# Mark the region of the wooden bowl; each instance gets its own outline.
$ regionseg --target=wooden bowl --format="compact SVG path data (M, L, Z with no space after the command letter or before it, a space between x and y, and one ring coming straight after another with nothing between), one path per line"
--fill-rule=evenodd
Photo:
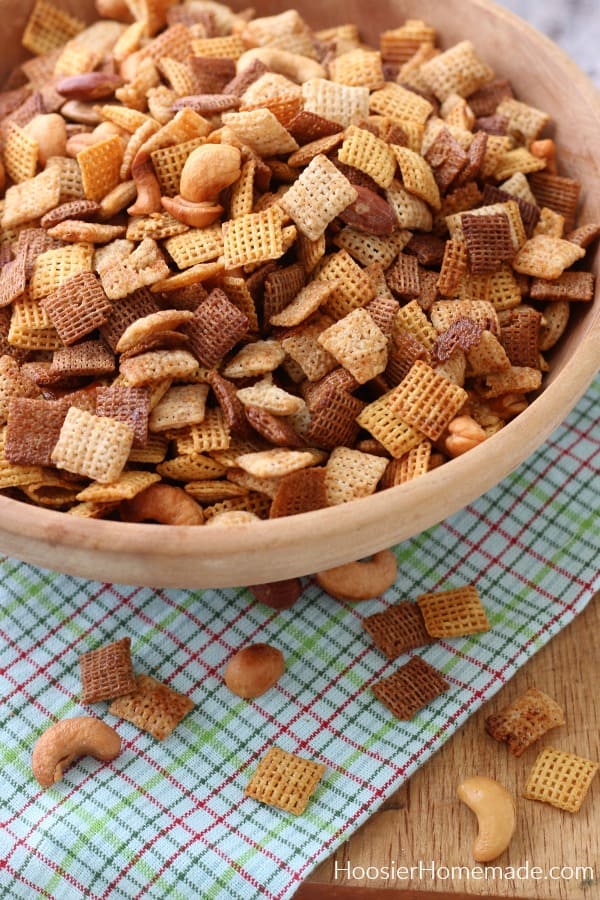
M478 448L409 483L348 504L287 518L225 528L181 527L77 519L0 496L0 551L8 555L70 574L117 583L195 588L237 586L272 581L314 572L369 555L415 535L456 512L495 485L536 450L567 415L590 384L598 365L600 334L600 283L598 279L594 304L580 304L567 336L551 359L552 369L542 393L520 416ZM399 26L407 17L424 19L436 27L444 47L469 37L496 72L512 81L520 98L552 114L561 171L583 182L580 223L600 222L600 103L595 88L570 59L549 40L510 13L485 0L393 0L329 2L306 0L297 6L310 24L318 28L351 21L358 24L365 39L375 44L382 29ZM2 36L4 66L10 67L17 60L18 40L31 5L30 0L5 0L0 3L14 40L5 25ZM290 7L289 0L255 0L258 15L274 14ZM64 7L83 16L93 5L85 0L62 0ZM600 253L588 261L598 275ZM231 5L246 6L245 0Z

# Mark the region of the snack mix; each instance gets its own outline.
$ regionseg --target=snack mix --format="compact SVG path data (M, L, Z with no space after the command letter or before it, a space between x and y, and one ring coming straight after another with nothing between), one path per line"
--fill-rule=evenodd
M441 50L433 27L419 20L391 23L376 46L365 46L352 23L315 32L296 10L259 18L210 0L97 3L101 18L90 26L45 0L37 0L22 37L30 57L10 73L0 101L0 490L7 496L77 516L193 524L254 522L344 503L408 481L488 440L535 397L549 368L546 356L566 330L571 308L593 299L594 276L577 265L600 232L598 224L576 225L580 184L558 170L553 140L543 136L550 116L516 97L511 84L492 71L469 40Z

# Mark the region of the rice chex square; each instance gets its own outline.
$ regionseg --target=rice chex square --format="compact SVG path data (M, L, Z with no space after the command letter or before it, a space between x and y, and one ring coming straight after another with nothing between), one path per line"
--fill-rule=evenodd
M358 192L327 157L318 154L303 171L295 182L280 200L281 207L288 213L302 233L312 240L316 240L322 235L329 224L336 216L357 199Z
M51 454L51 458L55 466L103 483L111 482L117 479L126 464L133 440L133 429L127 424L105 417L100 417L73 406L68 411L61 428L58 440Z

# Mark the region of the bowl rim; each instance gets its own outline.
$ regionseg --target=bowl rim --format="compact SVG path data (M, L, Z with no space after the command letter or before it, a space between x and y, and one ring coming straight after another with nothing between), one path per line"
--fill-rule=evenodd
M567 358L559 371L523 413L481 445L414 480L349 503L279 519L221 527L175 526L80 518L0 495L0 550L17 559L76 576L104 581L108 573L112 582L153 587L212 588L242 586L237 570L244 563L244 585L298 576L352 561L415 536L459 511L499 483L530 456L564 420L593 381L599 365L600 315L587 315L576 353ZM514 13L488 0L469 0L473 5L523 31L546 48L567 73L596 115L600 131L600 93L575 62L550 39ZM301 551L308 535L311 551L309 567ZM491 451L494 455L494 467L482 463ZM268 546L268 563L263 557Z

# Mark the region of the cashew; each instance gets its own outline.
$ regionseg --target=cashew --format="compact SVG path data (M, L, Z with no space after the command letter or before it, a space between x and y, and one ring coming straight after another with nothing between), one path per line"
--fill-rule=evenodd
M479 831L472 850L474 859L479 862L486 862L494 860L507 849L515 829L516 823L515 801L509 792L498 782L486 776L473 776L464 780L458 787L458 797L477 815Z
M124 521L133 522L142 522L147 521L175 525L201 525L204 521L203 509L181 488L172 486L162 483L155 483L136 495L132 500L124 502L121 507L121 517Z
M448 434L444 442L444 448L451 457L456 457L466 452L486 440L487 435L483 428L470 416L466 415L456 416L448 425Z
M133 17L130 9L125 0L95 0L95 7L99 16L105 18L120 21L126 23L131 22Z
M88 754L99 760L107 761L113 759L119 754L121 747L120 737L114 729L95 717L81 716L59 721L47 729L37 741L33 749L32 760L33 774L42 787L48 787L61 779L64 771L75 758Z
M326 72L322 65L308 57L273 47L257 47L249 50L242 54L237 63L237 71L241 72L252 62L257 59L266 65L270 71L283 75L299 84L314 78L327 78Z
M210 202L193 203L184 199L180 194L172 198L170 197L162 197L161 202L164 209L180 222L194 228L204 228L214 223L223 212L223 207L218 204Z
M319 585L328 593L336 599L355 601L371 599L380 595L395 582L397 575L397 562L394 553L390 550L384 550L374 554L369 561L359 561L336 567L316 574L316 579Z
M43 168L46 164L49 157L56 156L64 156L66 152L67 138L67 132L64 118L56 113L37 115L24 126L24 131L38 143L38 159Z
M132 163L131 172L132 178L136 185L137 191L136 202L126 210L131 215L147 215L154 212L159 212L161 207L161 192L160 185L153 166L150 154L142 148L136 155Z
M180 193L184 199L195 203L214 200L222 190L237 181L241 173L241 153L237 148L224 144L204 144L193 150L188 157L182 170L180 182Z

